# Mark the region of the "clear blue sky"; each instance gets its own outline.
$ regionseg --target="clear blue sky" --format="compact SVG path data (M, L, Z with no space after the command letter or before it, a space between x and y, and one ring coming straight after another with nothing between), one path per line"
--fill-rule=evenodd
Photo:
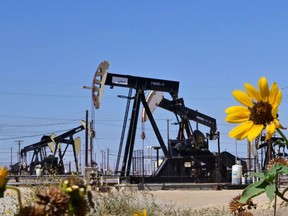
M0 1L0 73L1 77L0 94L1 99L0 114L0 164L10 164L10 150L13 149L13 162L17 161L18 146L16 140L23 140L21 147L38 142L42 136L54 133L59 134L80 125L80 120L85 118L85 110L91 111L91 91L81 89L82 85L91 85L94 73L99 63L105 60L110 62L110 72L178 81L180 82L180 97L184 98L186 106L210 116L216 118L221 137L221 150L227 150L235 154L235 140L229 138L228 133L233 126L226 123L224 109L237 103L232 96L233 89L242 89L245 81L255 85L261 76L266 76L269 83L276 82L283 88L283 101L280 107L280 120L284 126L288 126L288 88L287 77L288 65L287 61L288 49L288 1L195 1L191 0L175 1L54 1ZM118 94L127 95L129 89L117 88L111 89L106 85L100 109L95 111L96 130L95 151L98 163L101 158L100 150L110 149L112 167L115 162L119 144L126 101L117 97ZM165 140L167 132L166 119L174 120L170 113L157 109L154 116ZM158 145L148 122L145 126L146 139L144 145ZM246 141L238 143L238 155L246 156ZM170 125L170 137L175 139L177 127ZM137 134L135 149L142 148L142 139ZM85 132L81 132L74 137L81 136L83 145ZM210 143L211 149L216 151L216 143ZM202 133L208 132L210 128L203 127ZM141 133L141 123L138 129ZM164 96L169 99L169 95Z

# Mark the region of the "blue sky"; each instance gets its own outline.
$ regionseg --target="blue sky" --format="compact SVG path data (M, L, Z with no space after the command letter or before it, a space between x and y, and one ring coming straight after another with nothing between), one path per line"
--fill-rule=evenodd
M284 126L288 126L288 92L287 73L288 31L287 27L288 17L288 5L287 1L182 1L53 1L0 1L0 72L1 76L0 95L1 99L0 114L0 164L10 164L10 152L12 147L13 155L13 163L17 161L18 146L16 140L23 140L21 147L38 142L42 136L54 133L59 134L80 125L80 120L85 118L85 109L95 115L96 138L95 145L97 161L101 160L101 150L110 149L112 167L116 160L124 115L126 101L116 95L127 95L129 89L117 88L111 89L106 85L100 109L92 111L90 91L81 89L82 85L91 85L94 73L99 63L105 60L110 62L110 72L122 74L171 80L180 82L180 90L179 97L183 97L187 107L216 118L221 137L221 149L236 154L235 141L227 136L233 125L226 124L224 109L237 103L232 96L233 89L243 89L243 83L248 82L256 86L260 76L266 76L270 84L275 81L283 90L283 100L279 110L280 120ZM153 113L164 138L167 134L166 119L175 120L169 112L158 109ZM146 138L143 145L158 145L149 123L145 123ZM237 153L241 156L246 157L247 142L237 142ZM170 138L176 138L177 127L170 125ZM135 149L142 148L142 139L137 134ZM200 127L203 133L209 132L209 127ZM210 143L211 151L216 150L216 143ZM85 132L75 135L81 137L83 145ZM141 133L141 123L138 129ZM169 99L169 95L164 96Z

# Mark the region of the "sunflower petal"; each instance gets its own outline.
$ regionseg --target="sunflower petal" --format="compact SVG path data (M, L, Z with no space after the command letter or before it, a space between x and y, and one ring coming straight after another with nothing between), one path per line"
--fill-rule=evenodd
M246 131L241 134L238 134L240 135L236 138L239 140L243 140L245 137L246 139L249 133L249 130L248 130Z
M239 125L234 128L229 132L229 136L232 138L237 138L238 140L239 136L240 138L242 134L249 130L250 130L253 125L253 122L251 121L247 121Z
M236 112L238 113L233 113L226 116L225 120L229 123L239 123L243 122L248 121L250 117L250 113L240 112Z
M276 128L284 129L288 129L283 126L281 124L279 121L280 120L274 119L274 123Z
M256 124L258 125L254 125L249 132L248 136L248 140L251 142L260 134L264 127L262 124Z
M260 93L261 98L263 102L267 102L269 95L269 88L267 80L265 77L261 77L258 82L258 86Z
M229 107L225 110L226 114L240 113L244 112L242 113L245 113L249 114L251 112L246 108L248 107L240 106L231 106Z
M275 102L271 105L274 107L278 107L282 100L282 91L283 90L279 89L278 93L275 99Z
M260 93L257 91L255 87L248 83L245 83L244 86L245 89L249 97L250 97L257 101L260 101L261 99Z
M266 132L266 138L264 139L269 140L270 140L273 135L275 132L276 126L274 122L270 123L270 124L266 126L266 130L267 134Z
M246 130L241 133L239 133L239 134L236 138L239 140L243 140L245 137L246 139L250 131L253 126L253 124L250 128L246 128L248 129Z
M272 109L271 113L274 119L277 119L278 113L278 109L276 107L272 107Z
M241 90L234 90L232 93L235 99L242 104L249 107L252 107L254 104L252 100L246 93Z
M271 87L269 95L269 102L273 107L273 105L276 100L277 94L278 96L278 90L279 92L278 86L276 82L274 82Z
M273 135L275 132L276 127L274 123L273 122L269 124L266 126L266 129L267 133Z

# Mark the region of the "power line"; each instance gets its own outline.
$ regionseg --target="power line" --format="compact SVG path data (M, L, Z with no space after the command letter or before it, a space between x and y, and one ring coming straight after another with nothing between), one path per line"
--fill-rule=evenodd
M43 136L43 133L39 134L38 134L23 136L16 137L4 138L0 138L0 140L7 140L18 139L31 138L32 137ZM51 133L55 133L67 131L69 130L57 130L59 131L49 132Z
M9 115L0 114L1 117L10 118L15 118L20 119L18 118L25 119L29 119L44 120L59 120L63 121L64 120L69 120L74 121L77 119L70 119L50 117L41 117L25 116Z
M60 123L53 123L47 124L49 123L45 124L23 124L15 125L5 124L1 126L3 127L26 127L24 128L29 127L34 127L51 126L64 125L71 124L71 122L67 123L69 122L64 122Z
M89 96L77 95L73 95L75 94L71 95L57 94L44 94L28 93L11 92L0 92L1 95L23 96L28 96L45 97L56 97L73 98L86 98Z

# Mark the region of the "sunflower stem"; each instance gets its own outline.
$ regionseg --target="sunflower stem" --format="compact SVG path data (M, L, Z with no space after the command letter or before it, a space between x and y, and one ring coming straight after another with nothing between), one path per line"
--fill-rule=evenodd
M283 133L280 128L276 128L277 131L281 136L284 140L287 146L288 142L288 141L286 137Z
M19 208L22 209L22 208L21 193L19 189L19 188L9 185L6 185L6 189L10 189L16 191L18 196L18 198Z

